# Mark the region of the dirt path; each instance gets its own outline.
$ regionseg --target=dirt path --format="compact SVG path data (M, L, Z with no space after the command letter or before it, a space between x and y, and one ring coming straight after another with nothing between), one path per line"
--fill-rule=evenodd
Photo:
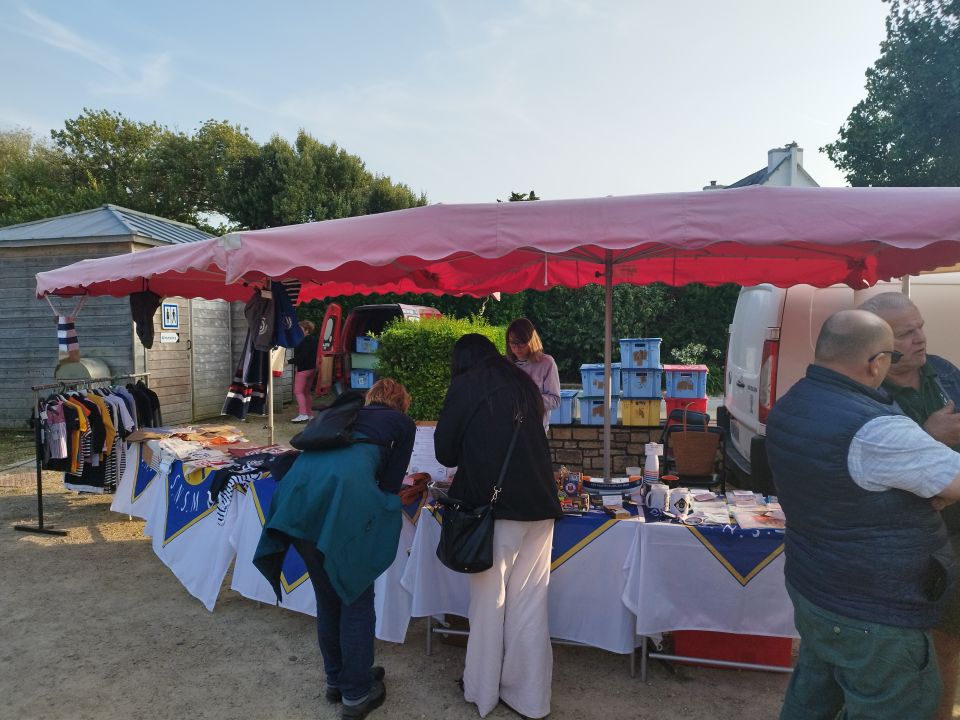
M339 718L339 711L320 696L323 684L313 618L274 607L260 606L229 590L229 575L214 612L209 614L156 558L143 534L143 523L109 511L110 497L65 493L59 474L45 473L45 521L70 532L65 538L13 531L15 523L36 523L32 468L0 479L0 718L133 720L267 718ZM760 719L777 717L787 679L785 675L651 664L648 683L629 677L627 657L590 648L555 646L552 718L685 718L703 720L725 717ZM433 656L424 655L424 621L412 621L405 645L377 642L377 662L387 667L387 703L369 717L387 719L478 718L475 707L464 702L454 681L461 676L464 648L449 642L435 642ZM489 718L517 718L501 704ZM280 423L278 438L289 437L298 426ZM243 426L251 440L261 431Z

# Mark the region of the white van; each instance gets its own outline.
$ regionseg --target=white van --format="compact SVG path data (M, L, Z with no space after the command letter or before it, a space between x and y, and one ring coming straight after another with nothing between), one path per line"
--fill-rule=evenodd
M806 284L783 289L767 284L742 288L730 329L725 378L724 412L718 414L718 422L728 427L728 441L725 445L725 465L731 482L736 486L767 493L774 492L766 457L764 436L767 415L777 399L804 375L807 366L813 359L816 340L824 320L836 311L855 307L871 296L880 292L901 291L902 282L877 283L873 288L856 292L842 285L819 289ZM909 278L909 293L924 317L929 353L940 355L960 366L960 336L957 332L957 314L960 310L960 273L941 273Z

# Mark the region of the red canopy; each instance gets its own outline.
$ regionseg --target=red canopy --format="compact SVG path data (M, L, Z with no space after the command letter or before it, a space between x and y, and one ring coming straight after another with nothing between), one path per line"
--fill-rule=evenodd
M576 287L600 281L605 264L612 263L612 283L773 283L784 287L802 282L824 287L839 282L858 287L960 261L960 188L794 188L754 187L731 190L574 200L429 206L380 214L230 234L222 238L79 263L38 275L37 295L78 293L124 295L147 286L157 294L244 300L250 294L242 283L294 277L320 285L304 285L301 300L357 292L406 291L482 295L495 291L512 292L527 288Z

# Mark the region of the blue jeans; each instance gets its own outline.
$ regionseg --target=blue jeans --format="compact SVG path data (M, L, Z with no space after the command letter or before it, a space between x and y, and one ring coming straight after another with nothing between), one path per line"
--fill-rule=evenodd
M787 589L795 609L795 623L801 637L800 651L779 720L833 720L839 716L847 719L894 720L931 718L937 708L942 690L936 658L929 632L916 629L894 627L845 617L812 603L787 583Z
M317 611L317 634L328 686L339 688L344 699L351 701L364 699L370 691L372 682L371 673L374 657L375 615L373 584L368 588L351 604L344 604L332 586L323 565L325 556L310 542L300 539L292 539L292 543L305 562L316 597Z

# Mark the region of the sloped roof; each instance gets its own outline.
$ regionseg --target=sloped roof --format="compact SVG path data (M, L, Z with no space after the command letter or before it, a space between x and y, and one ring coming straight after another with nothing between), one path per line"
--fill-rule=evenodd
M770 178L789 160L789 157L783 157L779 163L771 169L765 167L727 186L727 189L758 185L765 185ZM796 170L804 176L815 186L820 186L802 166L798 164Z
M199 241L212 236L191 225L170 220L110 204L105 204L99 208L0 228L0 244L17 245L47 244L53 241L70 242L85 242L114 239L136 239L147 244L179 244Z
M773 175L780 166L790 158L785 156L774 168L770 169L766 166L755 172L727 186L727 189L757 185L763 185L768 178Z

